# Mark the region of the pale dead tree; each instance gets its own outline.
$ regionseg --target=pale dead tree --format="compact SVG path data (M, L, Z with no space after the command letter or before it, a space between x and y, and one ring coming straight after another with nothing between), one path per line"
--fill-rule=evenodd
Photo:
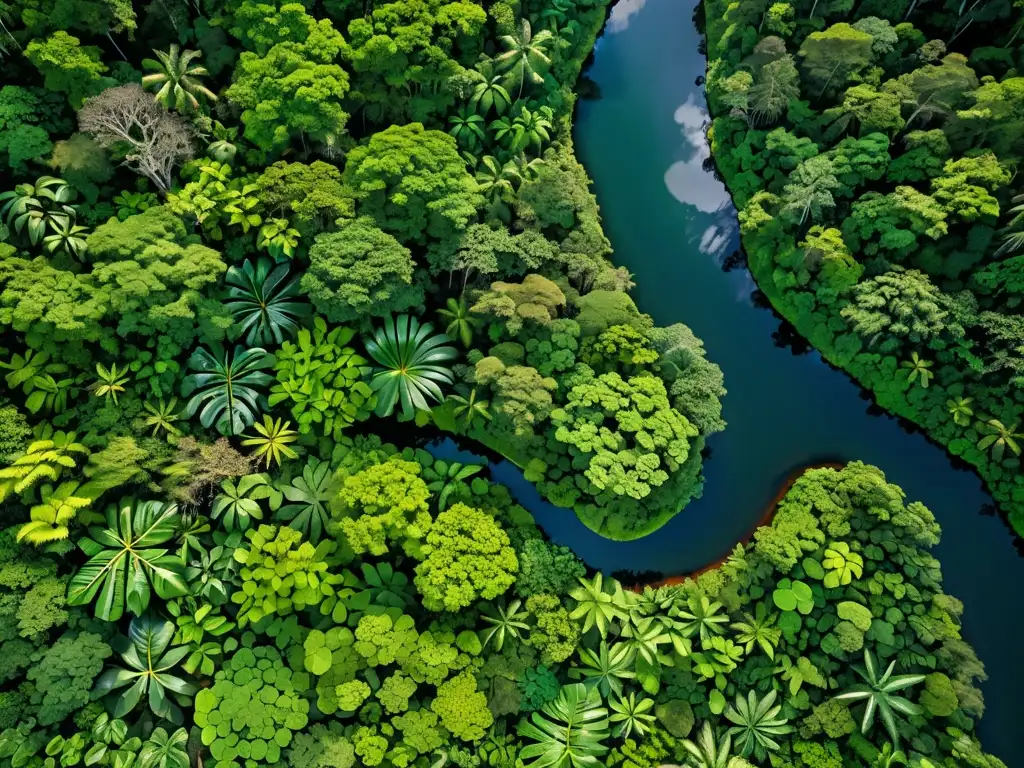
M124 164L147 177L166 195L173 181L173 170L180 163L191 158L193 132L188 123L178 116L161 108L139 84L130 84L107 89L87 100L77 115L81 131L92 135L102 146L125 149Z

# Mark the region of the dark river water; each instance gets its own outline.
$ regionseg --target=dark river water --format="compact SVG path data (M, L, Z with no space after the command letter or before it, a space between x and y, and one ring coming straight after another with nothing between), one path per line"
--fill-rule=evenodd
M980 730L985 747L1011 765L1023 765L1015 748L1024 743L1013 701L1024 687L1024 656L1016 646L1024 630L1024 566L1002 521L988 513L992 503L975 474L952 468L945 452L918 434L908 434L893 417L871 414L859 387L843 373L827 366L815 352L797 354L782 342L789 337L771 311L755 305L753 281L743 266L726 272L722 264L738 247L738 226L728 193L704 166L709 153L703 133L708 117L702 87L695 84L706 68L692 20L693 0L618 0L586 74L595 87L595 97L579 102L575 125L576 152L593 180L606 232L615 249L614 260L635 274L637 304L661 326L683 321L705 342L709 358L722 367L728 392L723 404L727 430L710 438L704 494L652 536L632 542L612 542L588 530L571 511L545 504L512 464L492 466L494 478L509 485L553 540L571 547L588 565L609 572L623 570L687 573L717 560L749 533L789 474L813 463L858 459L878 466L914 500L921 500L934 512L943 529L943 541L934 553L942 561L946 591L964 601L964 634L986 664L990 679L984 686L987 710Z

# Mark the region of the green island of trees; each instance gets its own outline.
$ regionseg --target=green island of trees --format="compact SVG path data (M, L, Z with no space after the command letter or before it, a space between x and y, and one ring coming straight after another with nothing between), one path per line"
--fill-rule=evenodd
M604 0L405 0L359 3L343 0L0 0L0 177L0 768L353 768L651 768L673 764L693 768L1004 767L976 741L984 668L960 633L961 603L942 593L934 517L867 465L808 471L779 503L773 520L718 568L677 584L634 590L587 568L568 548L551 543L484 464L440 460L419 446L444 433L471 439L516 463L544 496L607 538L632 539L653 532L700 492L703 441L721 428L722 373L685 325L658 328L629 298L630 274L613 265L586 174L574 157L570 135L575 82L607 15ZM983 447L1017 453L1011 421ZM913 355L911 374L928 384L932 359Z
M847 2L744 0L733 3L709 0L705 11L709 53L708 92L714 120L711 132L714 158L738 208L744 248L757 283L774 307L826 357L872 391L878 405L921 426L929 436L978 470L1016 534L1024 535L1024 474L1021 467L1021 416L1024 411L1024 319L1021 314L1024 254L1024 200L1015 177L1024 149L1024 79L1019 77L1023 18L1018 5L1000 0L925 5L913 0Z

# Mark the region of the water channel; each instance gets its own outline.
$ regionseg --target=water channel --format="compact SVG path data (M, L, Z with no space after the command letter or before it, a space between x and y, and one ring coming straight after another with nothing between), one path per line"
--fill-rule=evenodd
M705 342L709 357L723 368L728 394L723 402L727 430L710 438L704 494L655 534L633 542L613 542L591 532L569 511L545 503L514 466L506 462L491 466L494 478L508 485L554 541L570 546L588 565L609 572L624 570L670 574L690 572L719 559L751 531L788 475L809 464L859 459L879 467L914 500L921 500L934 512L943 529L943 541L934 553L942 561L946 591L964 601L964 634L986 665L990 678L983 688L988 709L979 731L985 747L1011 765L1021 765L1015 747L1022 743L1014 703L1024 686L1024 664L1013 640L1024 632L1024 566L1003 523L991 513L991 500L974 474L954 468L943 450L874 409L853 381L792 339L778 318L757 303L754 283L745 268L722 269L739 245L737 217L725 188L704 166L709 153L703 132L708 119L702 86L697 84L707 65L692 18L693 0L618 0L586 73L595 94L578 105L574 133L577 155L593 179L606 233L615 248L614 261L634 273L636 303L661 326L683 321Z

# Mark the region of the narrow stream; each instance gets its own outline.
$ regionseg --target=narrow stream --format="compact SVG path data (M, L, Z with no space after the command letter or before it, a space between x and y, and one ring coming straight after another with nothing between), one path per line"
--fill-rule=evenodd
M723 404L727 430L710 438L704 494L655 534L634 542L616 543L592 533L569 511L546 504L512 464L492 465L492 475L509 486L554 541L570 546L588 565L609 572L623 570L686 573L718 560L754 528L777 490L794 470L817 463L858 459L878 466L914 500L921 500L934 512L943 529L943 542L934 552L944 565L945 590L965 602L965 634L985 663L990 677L984 687L987 709L980 731L985 747L1011 765L1021 765L1015 746L1020 744L1014 701L1024 686L1024 664L1012 641L1024 632L1024 566L1003 523L991 514L992 503L975 474L954 469L944 451L871 407L856 384L812 352L799 354L782 341L787 334L771 311L755 306L753 281L744 266L725 272L722 264L739 246L738 223L726 189L703 166L710 153L703 135L708 118L702 86L696 84L706 65L692 19L694 0L618 0L586 73L597 94L578 105L575 127L576 152L594 182L606 232L615 249L614 260L635 274L637 304L661 326L684 321L705 342L709 358L722 367L728 392Z

